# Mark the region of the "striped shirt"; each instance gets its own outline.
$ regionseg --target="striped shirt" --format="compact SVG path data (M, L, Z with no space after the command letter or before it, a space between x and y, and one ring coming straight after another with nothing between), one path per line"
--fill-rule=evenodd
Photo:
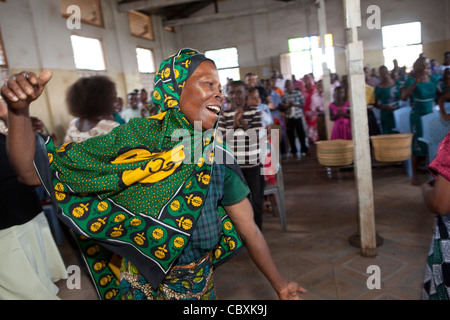
M241 126L234 130L235 111L223 111L223 112L219 120L219 128L223 135L223 139L227 141L228 145L234 154L239 165L243 168L253 167L261 164L263 159L261 153L261 142L265 135L265 130L263 130L261 111L256 107L248 107L250 108L243 113L243 122L248 126L246 132Z

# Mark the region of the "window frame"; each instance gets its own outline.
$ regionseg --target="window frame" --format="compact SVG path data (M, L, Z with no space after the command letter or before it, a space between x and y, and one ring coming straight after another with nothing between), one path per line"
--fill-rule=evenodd
M155 35L153 27L153 21L151 16L145 14L138 11L128 11L128 21L129 31L132 36L150 41L155 41ZM148 19L148 23L147 25L149 30L146 32L150 33L150 37L146 37L144 36L139 34L133 33L132 26L132 17L133 15L138 16L142 18Z
M314 74L315 78L319 78L323 76L323 71L322 64L324 61L320 58L321 62L319 68L317 61L313 58L318 56L318 54L314 54L315 49L320 52L320 56L323 57L321 46L321 42L320 35L310 35L312 36L307 36L292 38L288 39L289 56L292 60L292 56L298 55L302 53L309 56L309 62L311 67L311 71ZM334 43L334 37L332 33L327 33L324 38L325 44L325 54L324 58L328 68L332 73L336 72L335 50ZM291 50L291 46L289 42L297 39L303 39L300 41L308 41L309 48L305 48L300 50ZM318 43L318 47L312 47L311 42L315 38L317 38ZM331 64L327 57L333 57L333 64ZM327 47L327 42L331 43ZM297 79L301 77L296 75ZM321 72L314 72L318 70ZM292 69L292 64L291 59L291 67ZM294 72L291 73L295 74Z
M418 57L419 54L423 52L423 41L422 22L418 21L408 22L395 24L387 25L381 27L382 39L382 43L383 43L382 47L384 60L385 60L385 64L389 69L393 69L393 64L392 60L395 58L399 63L399 65L403 65L410 64L406 67L411 68L415 60L413 57L414 56ZM385 46L385 40L383 36L384 32L383 33L383 28L397 26L407 25L410 24L418 24L420 32L420 42L414 42L398 45L389 46ZM399 51L403 48L407 48L411 49L411 59L410 61L406 61L402 58L406 55L402 54L397 54L388 58L388 52Z
M69 37L71 38L71 43L73 52L73 56L75 67L76 70L83 71L102 72L104 72L108 70L107 62L104 47L103 40L100 38L89 37L82 35L77 34L73 34ZM72 38L73 36L80 37L80 38L93 39L98 41L99 42L102 53L102 57L104 65L104 69L94 69L78 68L76 64L74 48L73 47Z
M136 58L137 60L139 73L150 74L155 74L157 71L156 67L156 63L154 51L153 49L144 47L142 46L137 46L136 49ZM140 49L141 49L150 51L152 56L153 61L153 65L154 71L150 72L143 72L140 70L139 69L139 60L137 58L137 50Z
M99 12L99 20L101 20L97 23L93 22L82 17L81 18L81 22L84 23L97 27L101 28L105 28L104 17L103 10L101 2L101 0L93 0L97 9L98 14ZM59 1L60 5L60 9L62 17L66 19L70 17L71 15L66 12L67 10L67 6L64 11L63 9L62 2L61 3L62 0ZM71 0L70 6L71 5L76 5L80 7L79 2L77 5L77 0Z
M217 49L205 50L205 56L207 56L207 53L210 52L225 50L230 49L235 49L236 51L237 64L236 66L222 67L217 66L217 62L215 62L220 76L222 74L224 73L221 71L228 70L232 70L236 69L237 70L236 74L239 75L239 78L235 79L234 77L233 80L240 80L240 71L239 56L239 52L237 47L235 46L231 46L233 47L229 47ZM226 84L226 76L225 79L222 77L221 82L222 86Z
M0 68L8 68L8 61L4 44L1 32L1 29L0 32L0 53L4 61L3 65L0 60Z

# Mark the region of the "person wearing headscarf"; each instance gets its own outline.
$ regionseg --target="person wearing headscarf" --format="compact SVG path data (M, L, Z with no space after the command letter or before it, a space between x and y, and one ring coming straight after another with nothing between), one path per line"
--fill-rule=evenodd
M285 280L277 270L263 236L254 222L248 189L234 157L217 133L216 127L223 100L217 68L212 60L192 49L182 49L176 54L163 61L155 77L153 101L161 111L151 118L136 118L104 135L81 142L70 143L56 149L50 139L43 144L25 124L30 103L39 97L51 77L51 71L45 71L38 77L32 73L24 72L11 77L1 90L10 110L10 158L24 181L29 184L43 183L57 200L62 220L78 234L79 243L100 297L104 299L216 299L212 274L216 267L238 252L244 243L251 257L272 285L281 299L300 299L298 294L307 292L296 283ZM121 257L120 271L111 261ZM30 148L28 142L36 140L36 148ZM38 176L33 168L33 160L36 164Z

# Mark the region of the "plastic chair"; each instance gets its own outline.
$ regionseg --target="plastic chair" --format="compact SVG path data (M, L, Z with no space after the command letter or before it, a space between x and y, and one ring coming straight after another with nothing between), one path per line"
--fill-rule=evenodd
M427 160L427 164L429 164L435 159L440 144L445 137L448 133L450 129L450 121L443 121L439 112L435 111L422 117L421 120L422 122L423 136L418 139L427 145L428 149Z
M42 206L43 208L44 213L46 216L53 234L55 242L59 245L63 245L64 237L63 233L59 220L55 211L55 207L51 204L46 204Z
M50 226L55 242L59 245L63 244L64 238L63 231L62 231L55 207L51 201L46 195L46 191L45 191L44 187L40 186L35 189L35 191L39 198L41 202L42 208Z
M396 126L397 127L392 130L399 132L397 133L411 133L410 121L411 107L409 106L404 106L400 108L399 108L394 111L394 117L396 125ZM411 158L409 158L409 159L403 162L403 170L407 172L409 178L412 178L412 169Z
M450 114L450 102L446 102L445 104L444 102L444 108L448 114L449 112Z
M382 130L381 115L381 110L377 108L373 108L372 110L376 119L378 127L379 127L381 131Z
M280 218L281 227L283 232L287 231L286 230L286 211L285 207L284 186L282 169L280 164L278 164L278 170L276 174L276 185L270 184L265 187L264 192L264 196L269 196L273 209L274 207L273 195L275 198L277 211Z
M407 106L401 108L400 108L399 108L394 111L394 117L396 126L397 127L393 129L399 133L411 133L410 122L411 107Z

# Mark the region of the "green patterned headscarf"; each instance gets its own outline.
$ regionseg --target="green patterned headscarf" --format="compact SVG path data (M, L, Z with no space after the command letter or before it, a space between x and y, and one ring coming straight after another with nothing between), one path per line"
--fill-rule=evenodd
M57 150L49 139L46 146L52 171L51 185L46 185L47 189L55 191L55 197L62 212L61 219L82 237L79 242L100 296L104 299L120 299L116 270L110 262L113 252L132 262L154 289L158 287L188 242L195 227L209 189L213 159L216 148L225 148L212 130L198 133L185 117L179 106L182 89L200 63L206 60L205 56L192 49L183 49L177 54L163 61L155 79L155 89L152 100L160 107L160 113L150 118L136 118L105 135L78 142L66 144ZM223 208L219 206L217 211L222 215L223 235L214 252L216 263L232 253L241 245L234 227Z
M201 63L206 60L214 62L195 50L191 49L182 49L179 53L168 58L162 62L158 71L155 77L155 87L152 99L155 104L159 107L161 113L170 109L179 108L179 104L182 90L190 77Z
M152 97L153 102L158 108L160 113L164 113L168 112L172 114L175 119L177 119L176 123L179 127L174 128L169 126L163 127L164 135L171 134L178 129L183 128L192 130L194 125L189 123L180 109L180 99L182 91L187 81L201 63L206 60L214 62L195 50L191 49L183 49L175 55L171 56L162 62L158 71L155 77L155 88Z

